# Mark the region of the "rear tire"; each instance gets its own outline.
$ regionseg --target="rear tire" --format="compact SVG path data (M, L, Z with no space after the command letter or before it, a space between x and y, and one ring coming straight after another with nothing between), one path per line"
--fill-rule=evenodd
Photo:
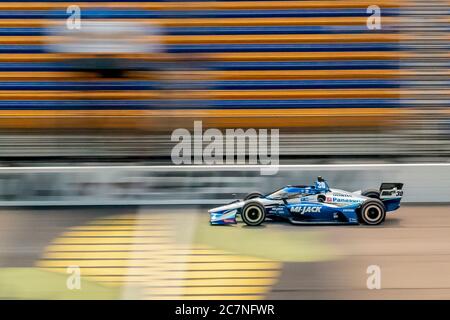
M257 226L264 222L266 217L266 214L264 206L257 202L248 202L243 208L241 215L243 221L249 226Z
M376 189L367 189L362 192L361 195L366 197L379 199L380 197L380 191Z
M371 225L378 225L384 222L386 215L386 210L384 204L378 199L370 199L365 201L361 207L359 214L361 220L364 224Z
M258 192L252 192L245 196L244 200L248 200L262 197L263 195L262 193Z

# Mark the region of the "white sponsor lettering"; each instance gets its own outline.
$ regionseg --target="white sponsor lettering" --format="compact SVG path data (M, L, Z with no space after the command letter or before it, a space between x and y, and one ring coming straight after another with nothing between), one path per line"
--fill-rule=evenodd
M303 214L308 213L320 213L321 211L321 207L319 206L312 207L308 206L299 206L295 207L291 207L290 210L292 212Z

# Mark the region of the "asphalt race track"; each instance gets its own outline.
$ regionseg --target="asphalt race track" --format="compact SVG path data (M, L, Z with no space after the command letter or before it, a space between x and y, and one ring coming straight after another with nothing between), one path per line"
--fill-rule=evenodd
M31 298L54 299L60 298L133 299L259 299L263 298L284 299L370 299L374 298L393 299L450 299L450 205L404 205L399 211L389 214L384 225L378 227L356 226L295 226L285 223L267 223L260 227L252 228L243 225L231 226L209 226L206 210L198 208L168 210L162 207L106 207L21 209L3 208L0 212L0 298ZM368 290L367 283L369 266L379 267L381 288ZM68 286L66 281L76 267L81 271L81 290Z

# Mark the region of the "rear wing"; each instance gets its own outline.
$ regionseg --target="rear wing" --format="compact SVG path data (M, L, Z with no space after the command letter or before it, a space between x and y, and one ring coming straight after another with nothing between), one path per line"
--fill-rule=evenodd
M380 187L380 199L395 198L400 198L403 196L403 192L402 187L403 189L403 183L382 183Z

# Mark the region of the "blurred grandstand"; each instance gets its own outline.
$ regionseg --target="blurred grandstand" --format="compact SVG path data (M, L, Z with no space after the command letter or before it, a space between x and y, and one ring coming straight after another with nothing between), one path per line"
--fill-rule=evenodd
M0 156L2 160L88 160L105 161L130 159L168 161L173 144L169 134L178 127L192 128L193 120L202 120L204 128L280 128L281 161L309 159L334 160L347 159L428 161L441 160L450 156L449 69L448 1L380 0L376 2L363 0L283 1L117 1L113 2L93 1L27 1L20 2L0 1ZM90 52L52 52L49 44L62 40L47 30L67 20L66 8L71 4L80 5L82 22L99 19L158 26L164 31L161 40L165 52L155 53L117 52L109 57L126 65L119 77L113 73L100 76L89 65L99 57ZM373 4L381 8L381 30L368 30L366 8ZM135 40L146 45L155 39L143 34Z

